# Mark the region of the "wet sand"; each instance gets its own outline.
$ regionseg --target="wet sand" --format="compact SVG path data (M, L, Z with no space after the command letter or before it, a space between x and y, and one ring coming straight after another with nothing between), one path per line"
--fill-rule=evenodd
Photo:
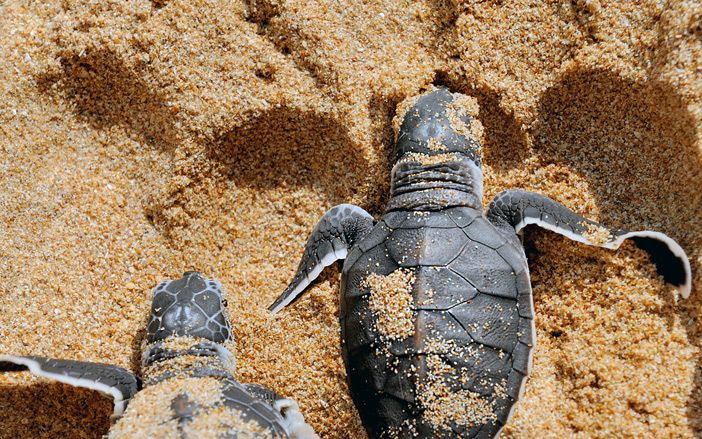
M323 438L365 437L346 387L338 340L338 270L329 268L309 293L280 315L271 317L265 309L292 278L307 235L327 208L342 202L356 203L378 217L387 203L395 105L435 83L478 99L485 140L485 205L503 188L537 190L610 227L661 230L678 240L691 257L694 279L691 299L684 301L660 279L642 251L627 243L617 252L588 248L546 231L526 230L537 320L537 342L532 376L504 437L698 437L702 432L701 298L702 260L702 4L683 0L664 7L651 0L608 5L598 1L540 2L375 1L353 4L297 0L88 2L67 0L44 3L8 1L0 5L0 352L114 363L137 371L142 331L153 285L194 268L219 279L226 290L236 338L240 380L265 384L297 400L307 419ZM100 437L109 427L110 402L95 394L13 373L0 378L0 437Z

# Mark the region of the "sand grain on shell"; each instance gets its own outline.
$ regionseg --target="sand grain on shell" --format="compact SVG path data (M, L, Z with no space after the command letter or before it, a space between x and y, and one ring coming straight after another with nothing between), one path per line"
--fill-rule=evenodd
M429 139L428 144L428 149L435 152L444 151L448 150L447 149L441 142L438 138L433 137Z
M236 438L247 439L274 439L275 437L270 431L264 428L254 421L250 420L246 420L240 411L225 406L221 406L196 418L186 426L183 430L186 434L203 439L217 439L232 433L236 433Z
M447 363L441 356L449 353L454 356L468 358L476 354L475 345L458 348L453 340L446 340L440 335L432 335L426 342L423 350L426 360L426 374L422 382L417 382L417 400L424 409L424 419L430 423L438 432L450 429L452 425L468 428L474 427L498 419L495 413L498 400L506 401L505 381L497 382L490 378L482 384L493 386L493 392L489 397L464 389L456 390L455 377L459 376L462 384L467 384L476 378L472 375L473 371L466 368L456 369L454 365ZM453 380L453 386L448 385Z
M402 340L415 334L415 315L413 309L413 301L412 288L415 281L414 271L407 269L398 269L386 276L373 273L363 279L361 286L370 290L368 298L368 305L375 318L375 326L379 334L389 340Z
M397 139L402 124L410 109L416 104L419 99L420 95L415 95L407 97L398 104L395 110L395 115L393 119L392 124L394 132L394 138Z
M436 429L449 429L452 423L469 428L495 420L494 407L495 403L476 393L466 390L453 391L446 385L437 381L433 381L428 384L418 386L418 397L425 410L425 417Z
M180 427L172 407L173 399L182 394L187 395L188 401L193 404L205 407L216 406L221 400L221 380L214 378L183 378L176 380L166 380L145 389L136 396L130 403L130 409L124 417L120 419L110 431L110 438L118 439L125 438L143 439L150 438L175 438L180 436L178 432Z
M584 246L546 232L527 231L526 242L534 284L537 333L533 372L520 405L502 435L509 438L582 435L590 437L698 437L702 432L701 344L702 216L700 146L702 135L702 47L698 26L702 6L698 1L572 2L521 1L499 2L372 1L368 2L244 2L239 0L95 2L67 1L29 2L14 0L0 4L0 328L0 352L107 362L138 369L140 336L150 304L149 291L162 280L194 268L219 279L226 288L237 345L238 375L243 382L259 382L298 400L306 418L324 438L363 437L363 430L349 395L339 351L338 273L330 269L308 294L275 319L264 310L289 282L309 232L328 207L345 202L358 204L378 217L387 203L393 124L397 104L438 82L475 97L481 105L485 203L505 188L521 188L548 194L577 212L617 228L663 231L678 240L690 255L695 277L690 301L677 303L642 252L626 243L616 252ZM0 417L0 437L100 437L108 427L109 403L63 386L45 385L22 372L0 376L0 408L16 416Z

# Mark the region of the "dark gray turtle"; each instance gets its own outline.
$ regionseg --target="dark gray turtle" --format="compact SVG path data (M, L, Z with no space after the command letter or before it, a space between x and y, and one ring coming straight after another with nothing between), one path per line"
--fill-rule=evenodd
M151 313L142 353L142 381L129 371L113 365L29 356L0 355L0 372L28 370L33 374L75 386L96 390L112 397L114 402L113 419L120 419L110 428L109 438L318 438L305 422L296 403L260 385L239 383L234 377L235 367L232 332L226 312L220 283L195 272L188 272L179 280L162 282L154 289Z
M275 313L293 301L328 265L343 258L340 315L344 359L352 395L370 437L435 438L442 437L493 438L501 432L522 392L530 368L535 335L532 295L527 260L518 234L527 224L534 224L586 244L615 249L629 237L649 254L666 280L678 287L683 298L690 294L690 265L684 252L676 242L660 232L611 230L580 216L545 196L520 190L508 190L498 195L483 214L481 156L479 139L482 128L475 118L478 111L476 100L439 88L407 101L398 111L398 130L389 204L380 222L356 205L339 205L326 212L311 234L294 280L269 309Z

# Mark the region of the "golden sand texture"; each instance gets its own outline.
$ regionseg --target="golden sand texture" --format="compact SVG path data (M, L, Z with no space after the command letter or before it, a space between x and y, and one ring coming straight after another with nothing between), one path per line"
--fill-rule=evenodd
M338 273L331 268L304 298L274 318L265 309L291 279L308 234L326 209L341 202L356 203L378 216L387 202L394 112L398 103L435 83L477 98L484 132L485 205L503 188L520 188L541 192L612 228L660 230L677 239L690 255L694 273L692 297L683 303L659 278L643 253L628 243L616 252L582 246L548 232L528 230L526 245L533 279L537 334L533 373L504 437L694 437L702 434L702 369L699 290L702 270L702 69L701 6L698 1L459 2L452 0L337 2L251 0L91 2L69 0L42 2L11 0L0 5L0 352L108 362L136 370L151 287L192 268L219 279L226 289L237 344L238 376L244 382L259 382L297 400L304 416L323 438L364 437L348 392L339 346ZM93 398L87 410L80 410L87 393L12 373L0 377L0 407L20 416L0 417L0 437L16 437L31 424L30 437L101 436L109 426L96 415L110 412L105 398Z

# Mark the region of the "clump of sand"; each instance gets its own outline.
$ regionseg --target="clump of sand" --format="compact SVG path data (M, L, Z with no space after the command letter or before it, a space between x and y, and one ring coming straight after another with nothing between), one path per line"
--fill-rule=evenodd
M232 431L238 432L239 436L246 439L261 438L273 439L273 434L251 419L244 419L241 412L221 404L222 390L222 381L215 378L195 378L190 377L179 380L166 380L147 388L132 400L133 408L116 422L110 433L109 438L128 438L141 439L192 436L205 439L221 437ZM179 403L184 412L192 411L193 415L186 423L177 417Z
M500 190L517 187L541 192L612 228L661 230L678 240L691 256L695 277L691 299L683 303L661 280L643 253L628 243L616 252L589 248L546 232L528 230L526 241L534 289L538 331L533 371L524 396L502 436L515 438L580 435L596 437L697 437L702 431L700 299L697 289L702 271L702 170L702 47L699 2L539 2L373 1L365 3L250 0L87 2L68 0L42 3L2 2L0 11L0 352L102 361L136 369L150 289L159 281L195 268L219 279L228 291L241 381L259 382L297 400L305 417L324 438L363 437L360 421L349 396L339 349L338 274L333 268L301 300L273 319L265 309L291 279L307 236L325 210L340 202L355 203L378 215L387 201L395 105L435 84L476 97L482 122L486 205ZM108 428L109 401L13 372L0 377L0 412L0 437L100 437Z
M408 269L399 269L385 276L373 273L363 279L361 286L368 289L370 293L368 297L368 306L375 318L375 327L379 334L388 341L405 339L415 334L415 322L416 316L413 310L414 306L412 292L415 276L413 271Z
M583 237L593 244L600 246L604 245L612 239L610 231L603 227L593 224L587 223L583 223L586 230L582 233Z

